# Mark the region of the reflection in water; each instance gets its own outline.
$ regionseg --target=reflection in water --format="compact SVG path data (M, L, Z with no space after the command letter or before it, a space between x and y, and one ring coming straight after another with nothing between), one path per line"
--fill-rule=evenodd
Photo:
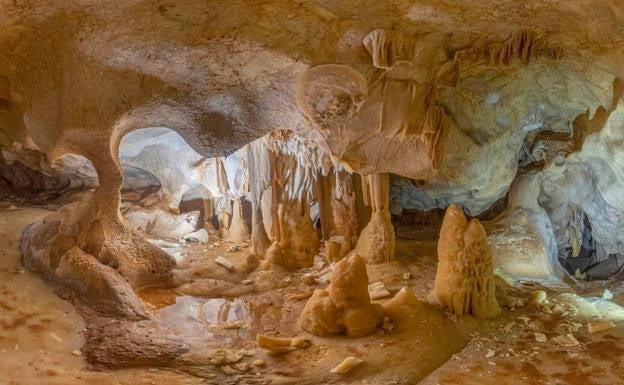
M157 310L157 317L162 325L173 330L189 339L202 339L227 335L222 332L230 325L239 321L247 326L251 321L251 311L249 302L239 299L229 301L225 299L209 299L186 296L175 297L175 304ZM246 327L242 327L237 334L238 337L245 338L249 336L249 331ZM227 338L232 338L231 333Z

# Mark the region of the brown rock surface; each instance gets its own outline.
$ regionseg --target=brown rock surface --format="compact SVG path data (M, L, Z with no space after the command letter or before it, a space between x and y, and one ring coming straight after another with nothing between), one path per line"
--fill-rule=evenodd
M372 333L382 322L383 314L380 306L371 303L368 291L368 278L364 261L359 255L355 254L337 262L331 276L331 282L328 289L317 289L306 304L300 316L300 322L301 328L313 334L321 336L330 336L340 334L345 334L350 337L361 337Z
M461 207L451 204L445 215L438 242L438 264L433 292L440 305L460 317L465 314L471 314L478 318L492 318L500 314L501 310L496 300L492 258L485 231L477 219L467 220Z

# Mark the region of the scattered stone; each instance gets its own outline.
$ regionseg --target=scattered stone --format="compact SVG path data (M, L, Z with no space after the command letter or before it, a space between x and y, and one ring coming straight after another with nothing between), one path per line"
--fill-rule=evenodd
M252 365L257 367L261 367L266 365L265 361L261 359L257 359L252 362Z
M259 347L268 351L271 353L277 354L286 353L298 349L304 349L308 348L311 344L310 340L302 337L286 338L272 337L260 334L257 334L256 341Z
M360 359L352 356L348 356L350 357L345 358L341 363L332 369L331 368L331 373L338 374L346 374L348 373L354 368L363 362L364 361Z
M147 239L148 242L160 248L174 249L180 246L178 245L180 244L159 239Z
M506 333L510 333L512 331L513 327L517 325L515 322L508 322L503 328L503 329Z
M232 245L227 248L228 253L229 252L235 252L239 250L239 247L235 245Z
M316 283L316 279L314 275L315 274L307 273L302 276L302 281L307 285L315 285Z
M541 290L535 290L531 295L531 301L538 304L542 304L546 301L547 297L547 293L545 291L540 289Z
M554 337L553 338L554 341L561 346L566 347L571 347L579 345L579 341L571 334L566 334L568 335L561 335Z
M568 327L569 332L577 332L581 329L583 325L579 323L573 323L573 322L571 323L566 325L567 329Z
M389 317L384 317L382 328L383 329L388 332L392 331L394 328L394 326L390 321Z
M236 373L236 370L228 365L223 365L225 366L221 366L221 370L226 374L232 374Z
M289 297L289 300L293 300L297 301L310 298L313 294L312 290L311 292L300 293L298 294L294 294Z
M616 326L615 323L608 321L610 322L591 322L587 323L588 332L591 334L600 332L614 328Z
M210 363L216 366L229 365L234 364L240 361L245 355L241 352L237 352L226 349L222 349L215 352L215 353L210 360Z
M73 350L71 353L76 356L82 356L82 352L79 350Z
M217 256L214 261L218 264L228 269L228 270L232 270L234 266L233 263L224 257L222 256Z
M201 229L196 231L185 235L183 239L186 241L192 242L205 243L203 244L208 243L209 239L209 237L208 233L205 229Z
M380 281L373 283L368 286L368 290L370 297L371 300L375 300L388 297L392 295L391 294L386 288L384 283Z
M239 352L245 356L254 356L256 353L256 349L244 349Z
M411 272L405 272L403 275L403 279L406 280L410 280L411 278Z
M492 350L488 349L488 351L486 355L486 358L491 358L495 356L496 354L495 350Z
M245 323L243 321L239 320L236 321L231 323L226 323L222 325L222 328L225 329L239 329L244 327L245 325Z
M325 267L326 265L326 263L322 255L317 255L314 257L313 268L318 271L319 271Z
M318 272L317 277L317 281L320 285L321 284L329 283L334 264L331 264L331 265Z
M539 342L547 342L548 339L547 338L545 334L537 332L535 332L534 335L536 341Z

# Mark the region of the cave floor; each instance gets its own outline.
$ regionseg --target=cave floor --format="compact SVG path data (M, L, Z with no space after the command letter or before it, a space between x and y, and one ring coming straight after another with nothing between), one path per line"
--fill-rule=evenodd
M75 384L104 385L147 385L158 384L187 385L204 384L200 379L176 372L153 369L128 369L113 371L92 371L82 356L75 355L84 343L83 330L86 326L84 321L72 305L56 296L49 286L36 275L23 269L19 249L20 236L24 226L41 218L51 212L41 209L28 208L15 210L0 210L0 385L71 385Z
M59 298L38 276L23 270L20 262L19 239L24 226L41 218L50 211L30 209L0 210L0 331L0 385L52 384L57 385L86 384L384 384L509 384L624 384L624 311L622 298L616 297L613 301L580 297L571 292L544 288L549 297L544 303L513 307L513 298L527 298L535 287L528 285L512 287L498 281L499 292L511 305L494 321L480 321L468 316L457 322L431 306L425 306L410 328L400 326L358 339L313 337L298 330L296 319L308 295L323 284L305 284L304 274L314 272L319 276L325 267L319 266L290 274L279 271L263 271L246 274L246 249L228 251L227 243L219 242L207 245L189 244L182 250L179 268L173 275L180 285L176 290L152 289L139 293L152 307L154 318L168 329L188 338L193 348L182 361L189 365L178 365L183 371L155 369L92 370L78 351L85 342L83 334L85 323L71 304ZM383 281L392 294L408 285L422 301L427 301L435 273L435 240L428 236L425 240L398 240L396 262L368 267L370 282ZM273 357L254 347L256 333L288 337L298 335L310 338L312 347ZM249 353L235 363L213 365L195 357L213 356L217 346L236 354L243 352ZM345 377L328 372L346 356L359 356L364 362ZM617 326L604 332L589 334L586 327L588 321L601 322L613 319ZM572 333L578 342L576 346L560 346L553 337ZM230 270L214 265L213 258L222 254L236 265ZM194 312L199 306L202 310L200 320ZM262 366L251 365L258 360L265 362Z

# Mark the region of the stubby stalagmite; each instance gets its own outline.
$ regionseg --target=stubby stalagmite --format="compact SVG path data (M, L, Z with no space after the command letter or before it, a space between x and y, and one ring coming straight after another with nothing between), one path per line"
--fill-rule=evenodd
M329 336L341 334L345 334L350 337L361 337L374 332L383 321L383 312L380 305L372 304L368 291L368 278L364 261L359 255L354 254L337 262L332 273L330 286L326 289L317 289L305 305L300 317L300 325L302 329L319 336Z

